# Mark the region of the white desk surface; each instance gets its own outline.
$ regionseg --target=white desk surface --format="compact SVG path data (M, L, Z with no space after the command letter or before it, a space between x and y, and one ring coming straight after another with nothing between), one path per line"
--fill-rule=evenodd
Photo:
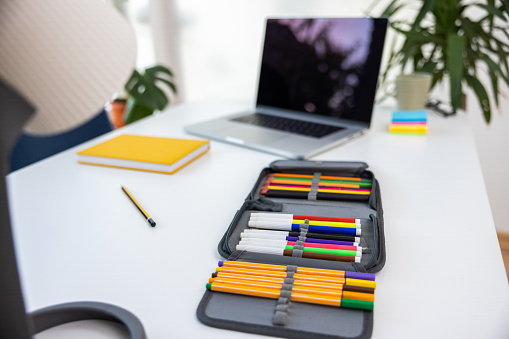
M83 165L76 163L76 151L121 133L194 138L184 133L181 126L250 107L249 103L216 101L183 104L10 174L7 178L17 253L26 305L29 311L55 304L73 301L99 301L116 304L133 312L142 322L149 338L234 338L256 336L204 326L194 315L208 279L219 259L217 244L263 168L279 157L213 141L210 152L173 175L167 175ZM464 114L445 120L430 113L427 136L390 135L387 131L392 111L382 107L375 110L372 128L367 135L318 156L312 160L347 160L367 162L380 182L385 220L387 262L382 271L378 273L373 338L509 338L509 289L474 142ZM125 184L158 224L151 229L119 188ZM93 322L78 324L74 337L90 337L89 327ZM39 337L47 338L66 337L68 331L48 330ZM98 331L108 336L121 336L121 331L108 332L97 325Z

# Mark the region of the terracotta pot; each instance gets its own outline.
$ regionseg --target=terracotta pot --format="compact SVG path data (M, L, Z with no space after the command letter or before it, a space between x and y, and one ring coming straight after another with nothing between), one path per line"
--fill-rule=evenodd
M124 126L125 125L124 120L124 114L126 106L126 100L124 99L115 99L115 100L111 102L111 109L110 111L112 123L114 127L115 128L119 128Z

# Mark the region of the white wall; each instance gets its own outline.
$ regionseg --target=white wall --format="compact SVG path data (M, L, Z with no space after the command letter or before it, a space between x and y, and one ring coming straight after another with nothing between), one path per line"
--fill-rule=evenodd
M468 96L467 106L467 110L472 129L475 139L485 183L497 231L504 232L509 234L509 91L506 87L503 92L505 96L501 96L499 106L492 114L491 123L487 125L482 116L476 97L470 92Z
M174 0L179 29L176 36L170 38L171 32L166 32L170 43L176 38L179 46L178 55L180 72L179 77L184 101L216 98L254 100L262 38L263 25L265 17L290 16L361 16L372 3L371 0L344 1L330 0L200 0ZM494 112L492 122L488 127L482 119L475 97L469 95L468 112L477 146L482 169L497 229L509 233L509 201L507 197L509 187L509 100L504 101L501 114ZM383 8L383 3L389 0L381 0L376 8ZM160 39L155 43L166 43Z

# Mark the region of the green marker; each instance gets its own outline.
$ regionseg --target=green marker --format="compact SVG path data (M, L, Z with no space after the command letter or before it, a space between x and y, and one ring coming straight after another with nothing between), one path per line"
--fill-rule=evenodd
M358 257L362 256L362 252L360 251L342 250L323 248L307 247L303 247L303 251L306 252L318 253L329 254L338 255L349 256L353 256ZM294 246L289 245L285 245L285 250L289 250L293 251L294 250Z

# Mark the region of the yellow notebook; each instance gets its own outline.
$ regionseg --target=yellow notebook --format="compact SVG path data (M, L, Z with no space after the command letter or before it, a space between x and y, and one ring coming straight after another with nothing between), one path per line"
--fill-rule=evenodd
M205 153L209 150L209 140L203 140L179 139L172 138L156 137L124 134L111 139L99 144L78 152L78 163L85 164L113 167L147 171L170 174L175 172L197 158Z

